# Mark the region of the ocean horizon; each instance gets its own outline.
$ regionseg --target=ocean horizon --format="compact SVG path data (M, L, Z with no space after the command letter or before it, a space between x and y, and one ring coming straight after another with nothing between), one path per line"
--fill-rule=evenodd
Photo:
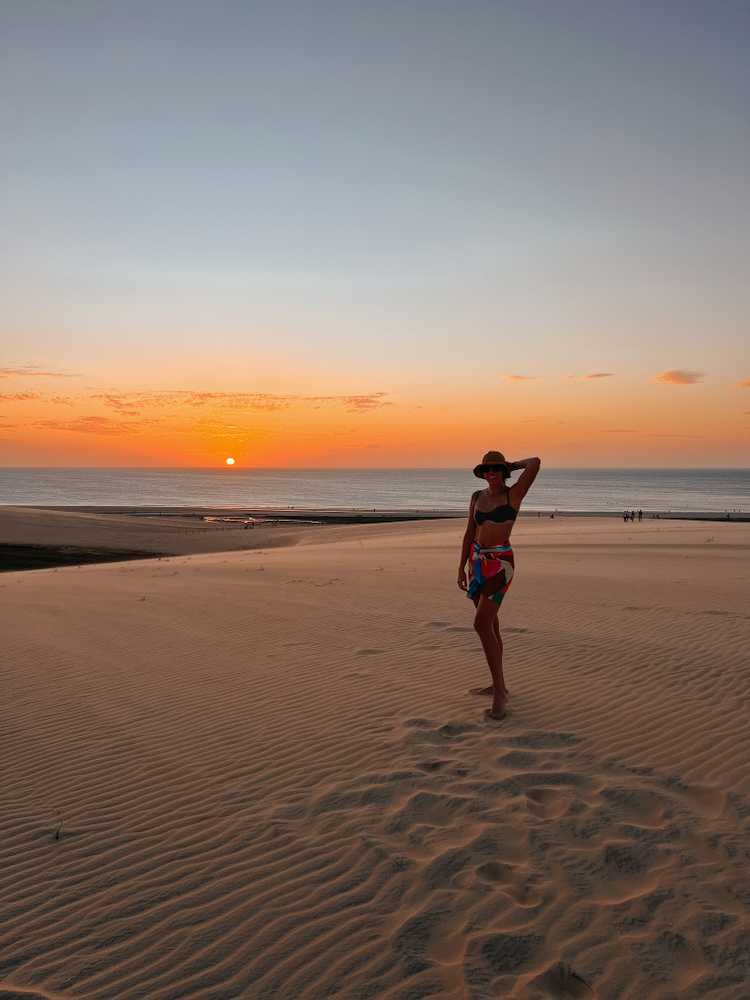
M462 511L467 509L471 493L481 485L469 470L452 468L380 469L299 469L235 468L163 468L21 467L0 469L0 504L30 506L89 506L115 507L202 506L352 510L390 510ZM554 468L544 466L524 502L524 511L615 513L625 509L641 509L645 512L702 513L750 513L750 469L717 469Z

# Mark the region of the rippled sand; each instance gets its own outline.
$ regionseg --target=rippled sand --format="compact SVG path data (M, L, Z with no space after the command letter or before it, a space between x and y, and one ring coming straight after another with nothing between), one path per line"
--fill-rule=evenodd
M750 526L589 520L519 521L514 534L518 572L500 614L510 698L508 718L498 724L483 720L485 703L467 690L488 681L469 603L454 585L463 521L287 531L283 547L1 575L3 714L0 831L0 998L389 998L450 997L747 998L750 978Z

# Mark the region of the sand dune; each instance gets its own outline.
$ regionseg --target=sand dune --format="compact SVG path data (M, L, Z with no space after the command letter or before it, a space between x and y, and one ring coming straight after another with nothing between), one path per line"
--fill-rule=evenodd
M278 524L259 524L252 530L186 516L142 516L64 511L7 506L0 506L0 545L45 545L102 548L112 550L137 550L147 553L188 554L204 552L243 550L253 548L293 545L302 532L316 529Z
M482 719L483 701L467 692L487 675L468 601L454 586L461 522L329 527L294 534L292 546L0 576L3 635L3 804L0 826L0 998L394 998L448 997L746 998L750 995L750 693L749 526L564 519L518 522L514 535L519 570L501 614L511 701L501 724Z

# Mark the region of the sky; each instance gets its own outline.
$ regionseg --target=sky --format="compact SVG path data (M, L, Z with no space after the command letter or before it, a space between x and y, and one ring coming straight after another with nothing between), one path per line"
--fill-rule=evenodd
M515 459L538 455L551 467L749 467L750 434L750 114L750 5L744 0L512 0L379 0L374 4L301 0L165 0L144 2L5 0L0 6L0 297L0 466L215 466L234 456L238 467L472 467L489 448Z

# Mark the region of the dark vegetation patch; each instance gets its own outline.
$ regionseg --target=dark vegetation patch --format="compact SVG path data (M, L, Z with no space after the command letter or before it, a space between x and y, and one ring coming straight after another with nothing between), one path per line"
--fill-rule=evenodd
M166 554L134 550L95 548L67 545L56 546L28 544L20 545L0 543L0 572L39 569L63 566L141 559L157 558Z

